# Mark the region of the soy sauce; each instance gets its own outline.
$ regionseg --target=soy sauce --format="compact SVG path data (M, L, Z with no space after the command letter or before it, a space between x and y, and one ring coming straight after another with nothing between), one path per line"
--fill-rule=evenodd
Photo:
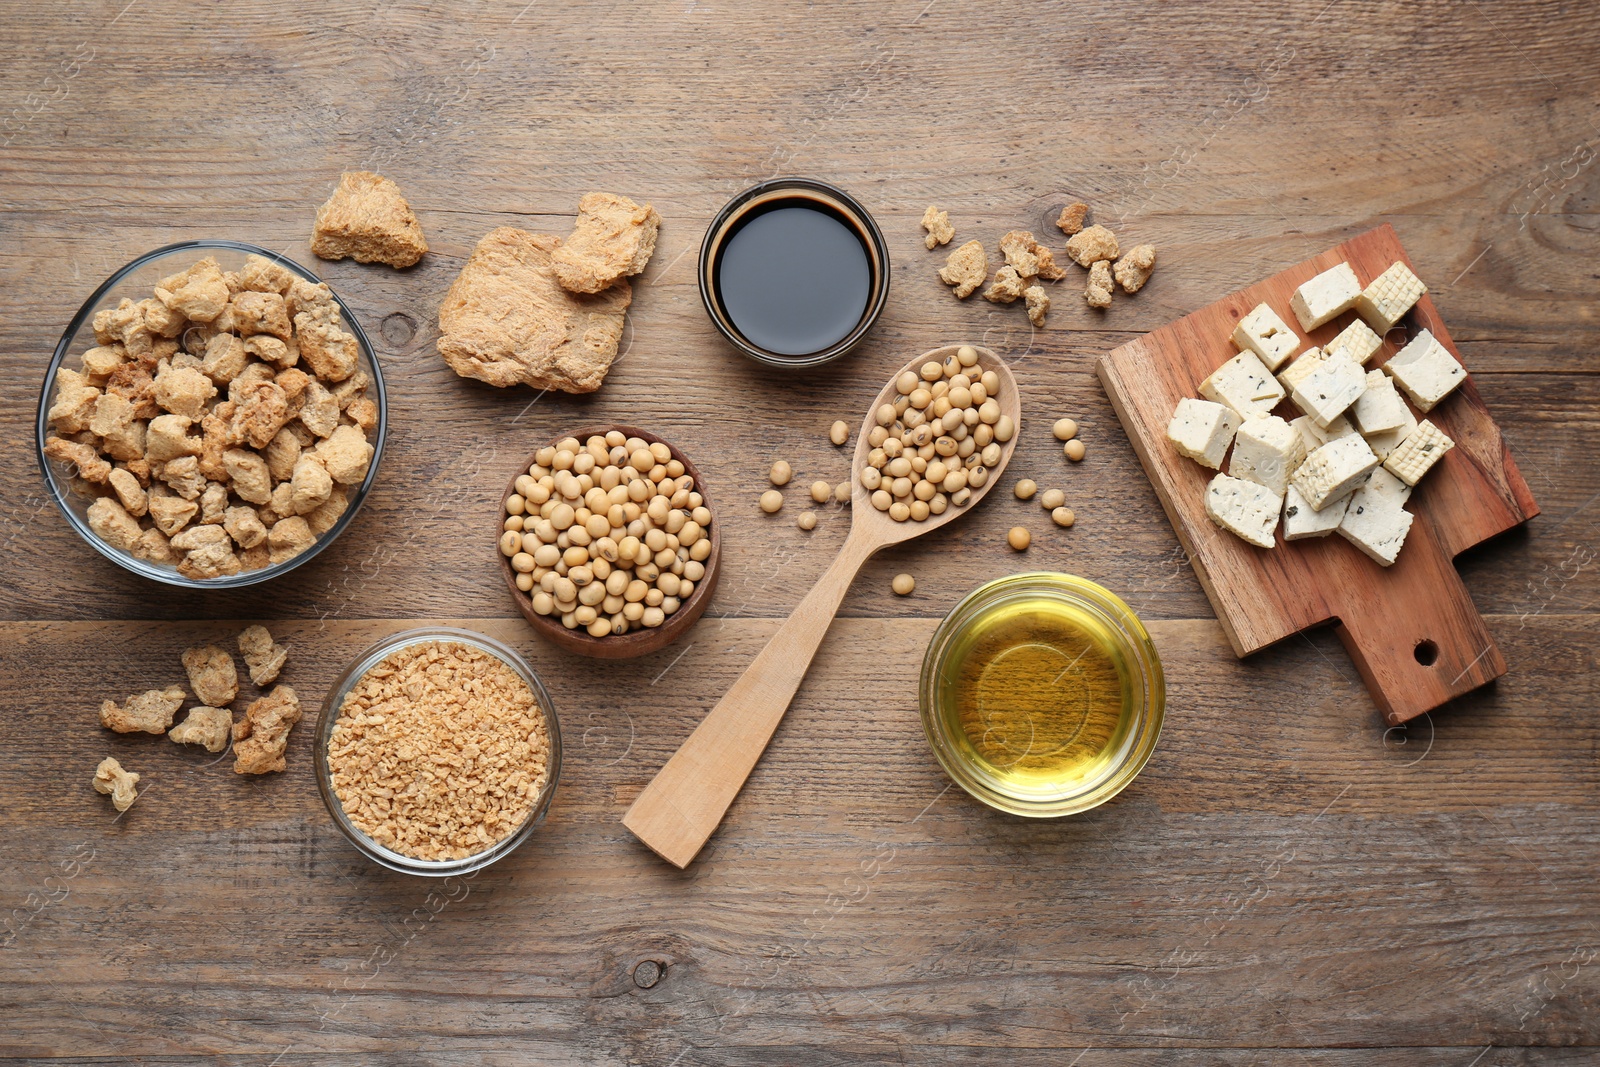
M776 200L771 207L745 220L726 240L716 269L715 282L722 305L735 328L753 345L778 355L802 355L823 351L848 336L861 321L872 294L872 270L866 240L848 221L821 204L798 197Z

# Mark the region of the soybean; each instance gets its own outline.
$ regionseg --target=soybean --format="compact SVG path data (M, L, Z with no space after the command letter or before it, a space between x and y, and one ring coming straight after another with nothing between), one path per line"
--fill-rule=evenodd
M514 581L536 614L557 618L569 629L584 628L591 637L600 638L662 624L705 576L711 547L709 532L712 517L693 481L665 443L651 443L616 432L580 442L570 437L540 451L526 475L519 476L504 502L500 549L514 570Z
M1015 438L1015 420L1003 414L998 396L1001 381L996 371L979 371L980 355L974 346L962 346L944 362L930 360L900 373L894 381L895 399L874 409L873 425L866 436L870 452L856 479L870 493L873 506L898 522L923 520L967 504L1004 457L1003 445ZM820 503L825 500L820 483L813 488L813 498ZM833 494L843 504L849 495L842 485Z

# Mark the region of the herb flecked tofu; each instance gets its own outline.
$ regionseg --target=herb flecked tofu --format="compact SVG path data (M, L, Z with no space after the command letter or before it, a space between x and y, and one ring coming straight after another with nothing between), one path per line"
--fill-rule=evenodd
M1275 533L1284 497L1264 486L1225 474L1217 474L1207 488L1205 501L1207 516L1221 528L1258 547L1271 548L1275 545Z

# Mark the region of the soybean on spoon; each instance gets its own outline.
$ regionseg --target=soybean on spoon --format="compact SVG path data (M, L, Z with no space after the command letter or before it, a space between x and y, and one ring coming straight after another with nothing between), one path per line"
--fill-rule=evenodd
M988 478L963 506L952 505L941 515L900 522L875 509L859 477L871 450L867 440L879 408L899 396L896 381L906 371L917 372L927 362L945 363L963 346L951 345L929 351L896 372L872 404L857 439L851 472L852 500L851 530L838 556L736 682L644 789L623 818L624 825L651 849L678 868L687 867L713 833L765 749L798 688L859 567L877 551L941 527L973 509L997 485L1013 453L1020 428L1020 404L1015 382L1006 364L991 350L975 346L979 358L974 372L994 371L1000 382L996 403L1015 428L1010 440L1002 443L1000 461L988 469Z

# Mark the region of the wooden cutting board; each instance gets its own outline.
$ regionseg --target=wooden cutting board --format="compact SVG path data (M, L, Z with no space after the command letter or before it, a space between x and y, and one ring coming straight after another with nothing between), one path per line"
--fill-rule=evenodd
M1392 228L1386 224L1112 351L1100 360L1097 372L1237 655L1242 657L1307 628L1333 622L1376 703L1391 723L1402 723L1503 674L1507 667L1452 562L1455 555L1538 514L1538 507L1470 377L1426 416L1456 443L1419 484L1406 507L1417 516L1395 564L1383 569L1339 536L1284 542L1269 550L1257 548L1215 526L1204 512L1204 490L1215 473L1176 453L1164 434L1179 398L1197 395L1200 381L1236 353L1229 339L1236 322L1262 301L1286 321L1297 326L1288 301L1298 285L1344 260L1365 286L1396 260L1411 263ZM1461 359L1429 295L1400 323L1367 367L1378 367L1423 328ZM1324 345L1356 316L1351 311L1307 335L1311 344ZM1287 400L1276 413L1290 419L1298 414ZM1411 267L1426 283L1431 275Z

